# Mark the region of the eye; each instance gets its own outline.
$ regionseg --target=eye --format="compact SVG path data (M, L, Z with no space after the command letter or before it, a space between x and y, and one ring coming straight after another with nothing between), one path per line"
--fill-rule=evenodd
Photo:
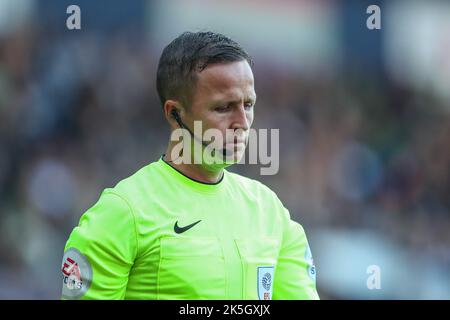
M245 109L249 110L254 107L253 103L246 103L244 106Z
M229 106L218 106L220 107L216 107L215 110L215 111L220 112L225 112L229 110L230 109Z

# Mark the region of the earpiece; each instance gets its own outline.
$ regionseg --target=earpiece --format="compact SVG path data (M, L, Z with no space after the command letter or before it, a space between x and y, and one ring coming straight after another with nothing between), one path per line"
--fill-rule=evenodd
M177 110L178 109L174 108L171 110L171 114L181 128L184 128L184 125L183 125Z

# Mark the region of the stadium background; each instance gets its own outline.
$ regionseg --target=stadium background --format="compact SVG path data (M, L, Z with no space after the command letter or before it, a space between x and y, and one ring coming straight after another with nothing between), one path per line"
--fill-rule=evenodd
M257 95L255 128L280 128L280 172L274 176L259 176L259 166L237 165L233 170L262 181L275 190L295 219L303 224L308 234L318 273L318 289L322 299L450 299L450 3L442 1L337 1L291 0L203 1L199 0L131 1L0 0L0 299L58 299L61 288L60 268L64 243L82 213L94 203L102 191L160 156L165 149L169 131L162 115L155 88L156 65L163 46L184 30L210 30L226 33L241 43L254 57ZM368 30L366 7L375 3L381 7L382 30ZM81 7L81 30L68 30L66 7L75 3ZM381 290L369 290L366 285L369 265L378 265L381 271Z

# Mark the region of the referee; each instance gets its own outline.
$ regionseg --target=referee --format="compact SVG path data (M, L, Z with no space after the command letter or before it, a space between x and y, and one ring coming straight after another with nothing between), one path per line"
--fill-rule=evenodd
M238 162L244 152L254 114L255 94L251 58L237 43L223 35L210 32L185 32L172 41L162 52L157 71L157 88L165 116L172 130L184 130L182 149L175 141L169 141L166 153L158 160L144 167L112 188L105 189L96 204L86 211L70 235L65 247L61 269L63 280L61 299L318 299L315 282L315 269L305 233L301 225L290 219L289 213L272 190L261 183L230 172L225 169L231 162L216 163L177 161L182 156L192 160L196 149L188 147L200 143L200 152L208 148L202 138L194 134L194 121L201 121L203 131L213 128L224 135L227 129L237 133L230 142L226 139L220 152L212 152L213 156L231 156L234 162Z

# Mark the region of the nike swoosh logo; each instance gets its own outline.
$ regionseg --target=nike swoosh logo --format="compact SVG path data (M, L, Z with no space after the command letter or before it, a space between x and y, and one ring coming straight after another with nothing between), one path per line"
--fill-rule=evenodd
M182 233L188 230L193 227L200 222L202 221L200 220L197 221L189 225L182 227L178 226L178 222L177 220L174 226L174 231L178 234Z

